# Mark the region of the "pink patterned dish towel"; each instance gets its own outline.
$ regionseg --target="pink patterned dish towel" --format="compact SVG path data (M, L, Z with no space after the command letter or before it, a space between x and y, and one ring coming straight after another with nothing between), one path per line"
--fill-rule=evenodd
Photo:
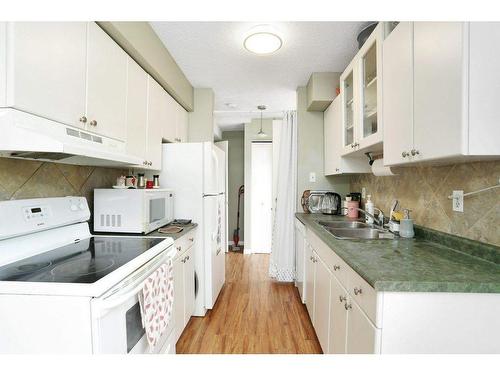
M142 294L139 294L139 300L141 308L142 323L145 330L148 343L151 351L154 349L169 323L172 317L174 293L173 288L173 264L171 259L165 264L163 264L145 280L142 290Z

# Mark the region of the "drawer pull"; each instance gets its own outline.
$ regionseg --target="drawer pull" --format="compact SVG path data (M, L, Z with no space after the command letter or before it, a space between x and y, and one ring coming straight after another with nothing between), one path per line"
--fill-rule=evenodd
M345 302L347 301L347 297L346 296L342 296L340 295L339 297L340 303Z
M340 266L338 265L334 265L333 269L335 270L333 271L336 271L340 269Z
M354 294L357 295L362 293L362 289L360 287L359 289L355 287L354 290Z
M345 310L348 310L352 309L352 305L350 304L345 303L345 305L344 303Z
M181 246L177 246L176 248L179 252L180 250L181 252L182 248Z
M189 238L189 241L194 242L194 238Z

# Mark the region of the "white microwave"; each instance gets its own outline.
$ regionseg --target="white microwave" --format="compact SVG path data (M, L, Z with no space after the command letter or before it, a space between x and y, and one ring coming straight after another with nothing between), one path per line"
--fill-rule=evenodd
M172 190L162 189L94 189L93 227L95 232L107 232L140 233L146 234L166 225L174 220L173 213L173 206L174 194Z

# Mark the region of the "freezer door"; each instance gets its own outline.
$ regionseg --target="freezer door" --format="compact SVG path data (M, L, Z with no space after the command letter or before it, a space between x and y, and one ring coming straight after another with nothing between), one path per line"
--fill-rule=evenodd
M210 195L219 193L218 178L219 163L217 154L213 143L208 142L204 142L203 145L204 152L203 163L203 186L204 194Z

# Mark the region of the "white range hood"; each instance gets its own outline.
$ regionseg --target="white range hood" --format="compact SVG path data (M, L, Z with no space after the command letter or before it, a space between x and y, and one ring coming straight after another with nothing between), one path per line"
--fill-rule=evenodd
M126 155L125 142L102 136L74 127L66 125L11 108L0 109L0 156L35 160L50 161L69 164L117 167L123 167L141 165L143 160L137 157Z

